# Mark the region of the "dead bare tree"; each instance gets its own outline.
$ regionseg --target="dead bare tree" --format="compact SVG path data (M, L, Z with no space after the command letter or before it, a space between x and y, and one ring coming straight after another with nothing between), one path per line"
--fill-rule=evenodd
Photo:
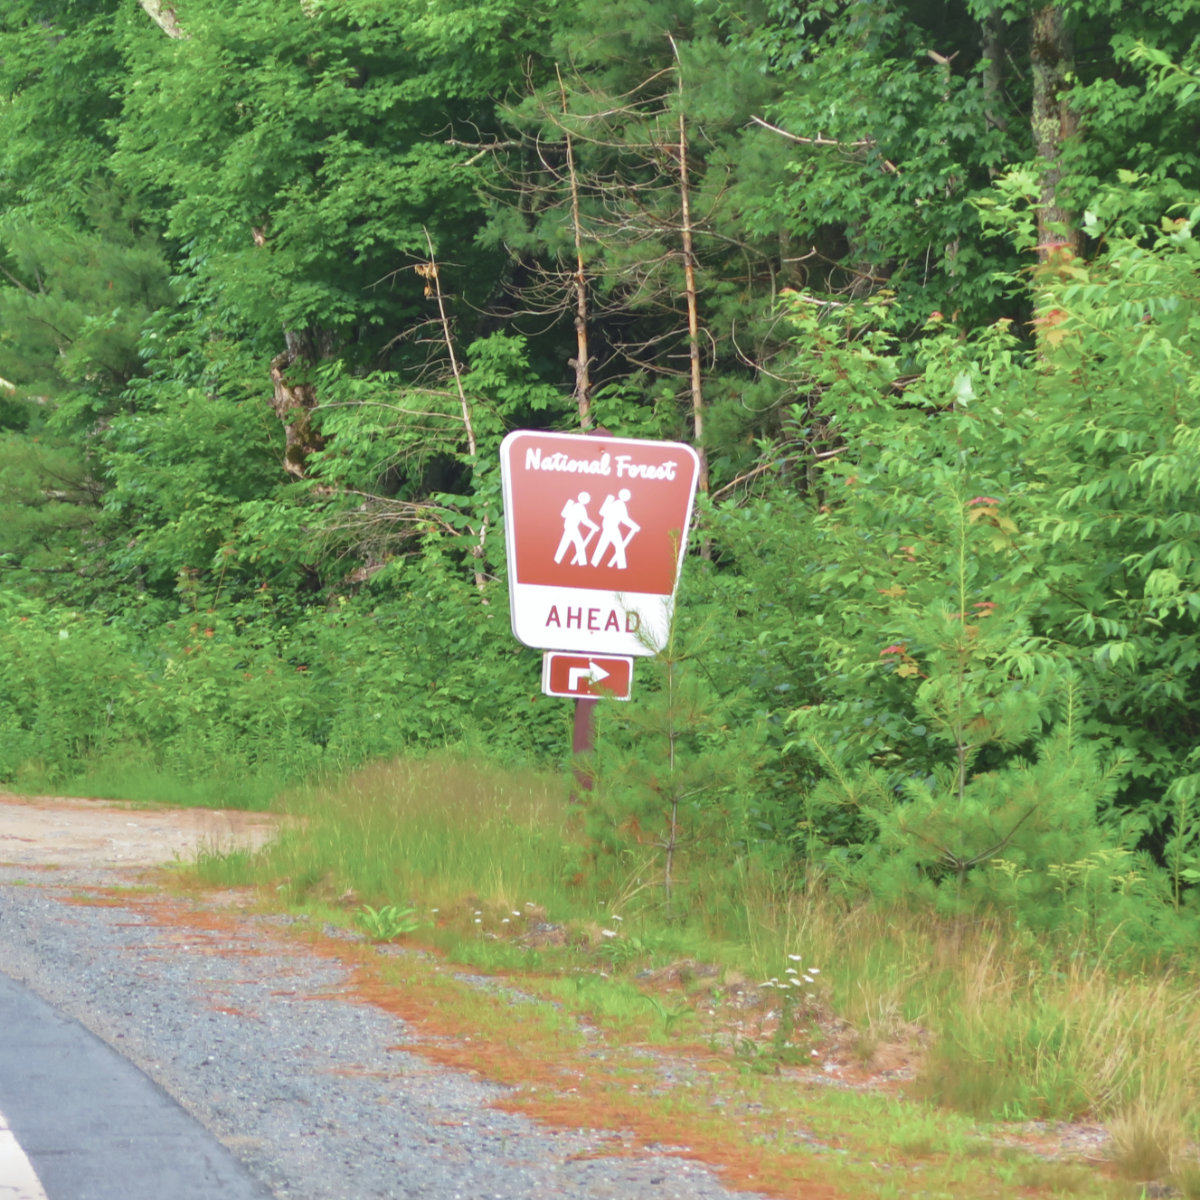
M697 295L691 217L691 204L688 159L687 125L683 102L684 86L682 67L674 38L668 35L675 56L679 99L678 124L679 135L678 158L680 201L680 229L681 249L684 268L688 323L690 383L694 440L700 463L698 489L706 495L709 489L707 457L704 448L704 404L702 381Z
M575 325L577 340L574 392L581 428L586 430L591 427L591 395L587 279L583 248L583 233L580 214L579 182L575 166L573 141L569 130L565 135L565 153L570 200L571 222L575 249L576 269L574 281L575 301ZM567 94L560 70L557 73L564 117L568 110Z
M428 262L417 264L414 269L426 282L426 293L436 300L444 343L455 387L460 404L463 427L469 454L473 464L477 458L478 447L470 401L463 383L463 370L457 355L440 280L440 274L431 238L426 229L425 236L429 255ZM474 576L476 587L482 592L486 585L486 575L483 569L483 563L488 527L487 514L482 512L477 532L477 541L470 552L475 560Z
M704 444L704 371L711 363L714 340L703 327L697 239L709 231L711 210L697 214L693 200L682 72L678 63L652 73L622 96L595 92L580 75L558 71L556 93L536 96L511 115L513 125L526 131L522 154L502 161L498 174L507 199L516 199L546 248L569 240L570 252L517 254L522 264L516 296L520 318L572 319L576 333L573 392L583 429L592 425L591 401L599 341L603 374L609 379L641 371L652 378L678 380L698 448ZM708 488L706 464L701 487ZM511 148L511 138L496 145Z

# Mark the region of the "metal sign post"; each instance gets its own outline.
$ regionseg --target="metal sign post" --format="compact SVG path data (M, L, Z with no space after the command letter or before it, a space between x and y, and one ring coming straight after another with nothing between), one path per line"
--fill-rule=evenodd
M604 435L518 431L507 435L500 448L508 563L510 617L514 636L525 645L553 652L543 656L543 692L576 699L573 748L577 757L593 750L592 715L598 695L627 700L631 695L633 657L656 654L667 644L699 472L698 454L684 443L615 438ZM591 775L576 768L581 789L591 790Z

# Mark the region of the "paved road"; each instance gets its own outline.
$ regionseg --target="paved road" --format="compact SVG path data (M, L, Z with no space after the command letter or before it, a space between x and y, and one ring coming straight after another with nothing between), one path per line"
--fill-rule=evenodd
M313 952L290 930L296 919L226 908L214 923L215 911L145 892L114 872L47 871L0 867L0 1107L33 1161L50 1200L378 1200L735 1200L711 1170L662 1146L636 1151L622 1131L541 1125L503 1107L510 1090L471 1073L443 1068L421 1055L424 1036L384 1010L358 1000L346 962ZM217 1140L199 1138L176 1102ZM14 984L21 981L54 1006L53 1011ZM255 1191L229 1155L266 1191Z
M231 1154L148 1077L75 1021L61 1015L22 985L0 972L0 1176L0 1198L7 1200L194 1200L264 1200L271 1194L253 1181Z

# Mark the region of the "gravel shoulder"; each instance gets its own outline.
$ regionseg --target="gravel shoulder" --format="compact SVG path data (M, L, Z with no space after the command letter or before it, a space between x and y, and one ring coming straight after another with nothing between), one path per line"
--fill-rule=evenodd
M478 1077L434 1064L416 1053L414 1036L401 1020L353 998L346 968L284 936L285 918L239 914L216 929L155 923L139 900L145 867L191 856L199 848L267 838L272 824L260 815L138 810L94 801L0 798L0 969L103 1038L164 1088L225 1144L276 1197L302 1200L362 1200L436 1196L441 1200L538 1200L555 1197L583 1200L721 1200L732 1196L704 1166L665 1154L628 1155L611 1132L552 1129L492 1107L505 1090Z
M0 792L0 864L89 869L151 867L194 858L199 852L236 846L257 847L273 835L278 822L266 814L233 810L183 809L150 809L94 799L55 797L22 797Z

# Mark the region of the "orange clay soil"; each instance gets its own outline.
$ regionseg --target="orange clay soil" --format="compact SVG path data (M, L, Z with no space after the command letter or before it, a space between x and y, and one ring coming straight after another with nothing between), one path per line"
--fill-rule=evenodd
M624 1136L607 1154L632 1154L651 1149L702 1162L716 1169L726 1187L794 1200L850 1200L874 1191L839 1153L803 1153L780 1147L781 1142L796 1144L794 1128L803 1115L792 1115L793 1136L788 1136L787 1116L737 1104L738 1068L729 1058L695 1046L683 1050L625 1044L595 1028L584 1038L572 1018L540 1006L515 1003L499 989L523 985L520 976L496 976L498 989L478 988L454 978L467 970L442 961L435 951L409 943L412 953L383 953L376 945L317 931L304 922L268 932L239 910L258 903L252 893L224 892L220 898L185 900L148 892L115 894L91 888L74 903L121 901L161 927L176 929L197 953L260 954L265 934L339 963L347 972L346 984L322 996L375 1006L405 1021L417 1044L402 1047L444 1067L473 1072L513 1089L495 1105L554 1126L610 1130ZM847 1130L846 1136L822 1136L819 1147L870 1161L885 1153L891 1181L924 1174L946 1157L919 1155L909 1163L902 1154ZM684 1064L695 1086L672 1088L659 1069L663 1062ZM978 1196L1004 1196L981 1159ZM1046 1196L1054 1184L1046 1187L1012 1185L1008 1195ZM732 1101L719 1109L704 1100L711 1090ZM807 1086L797 1074L795 1089Z

